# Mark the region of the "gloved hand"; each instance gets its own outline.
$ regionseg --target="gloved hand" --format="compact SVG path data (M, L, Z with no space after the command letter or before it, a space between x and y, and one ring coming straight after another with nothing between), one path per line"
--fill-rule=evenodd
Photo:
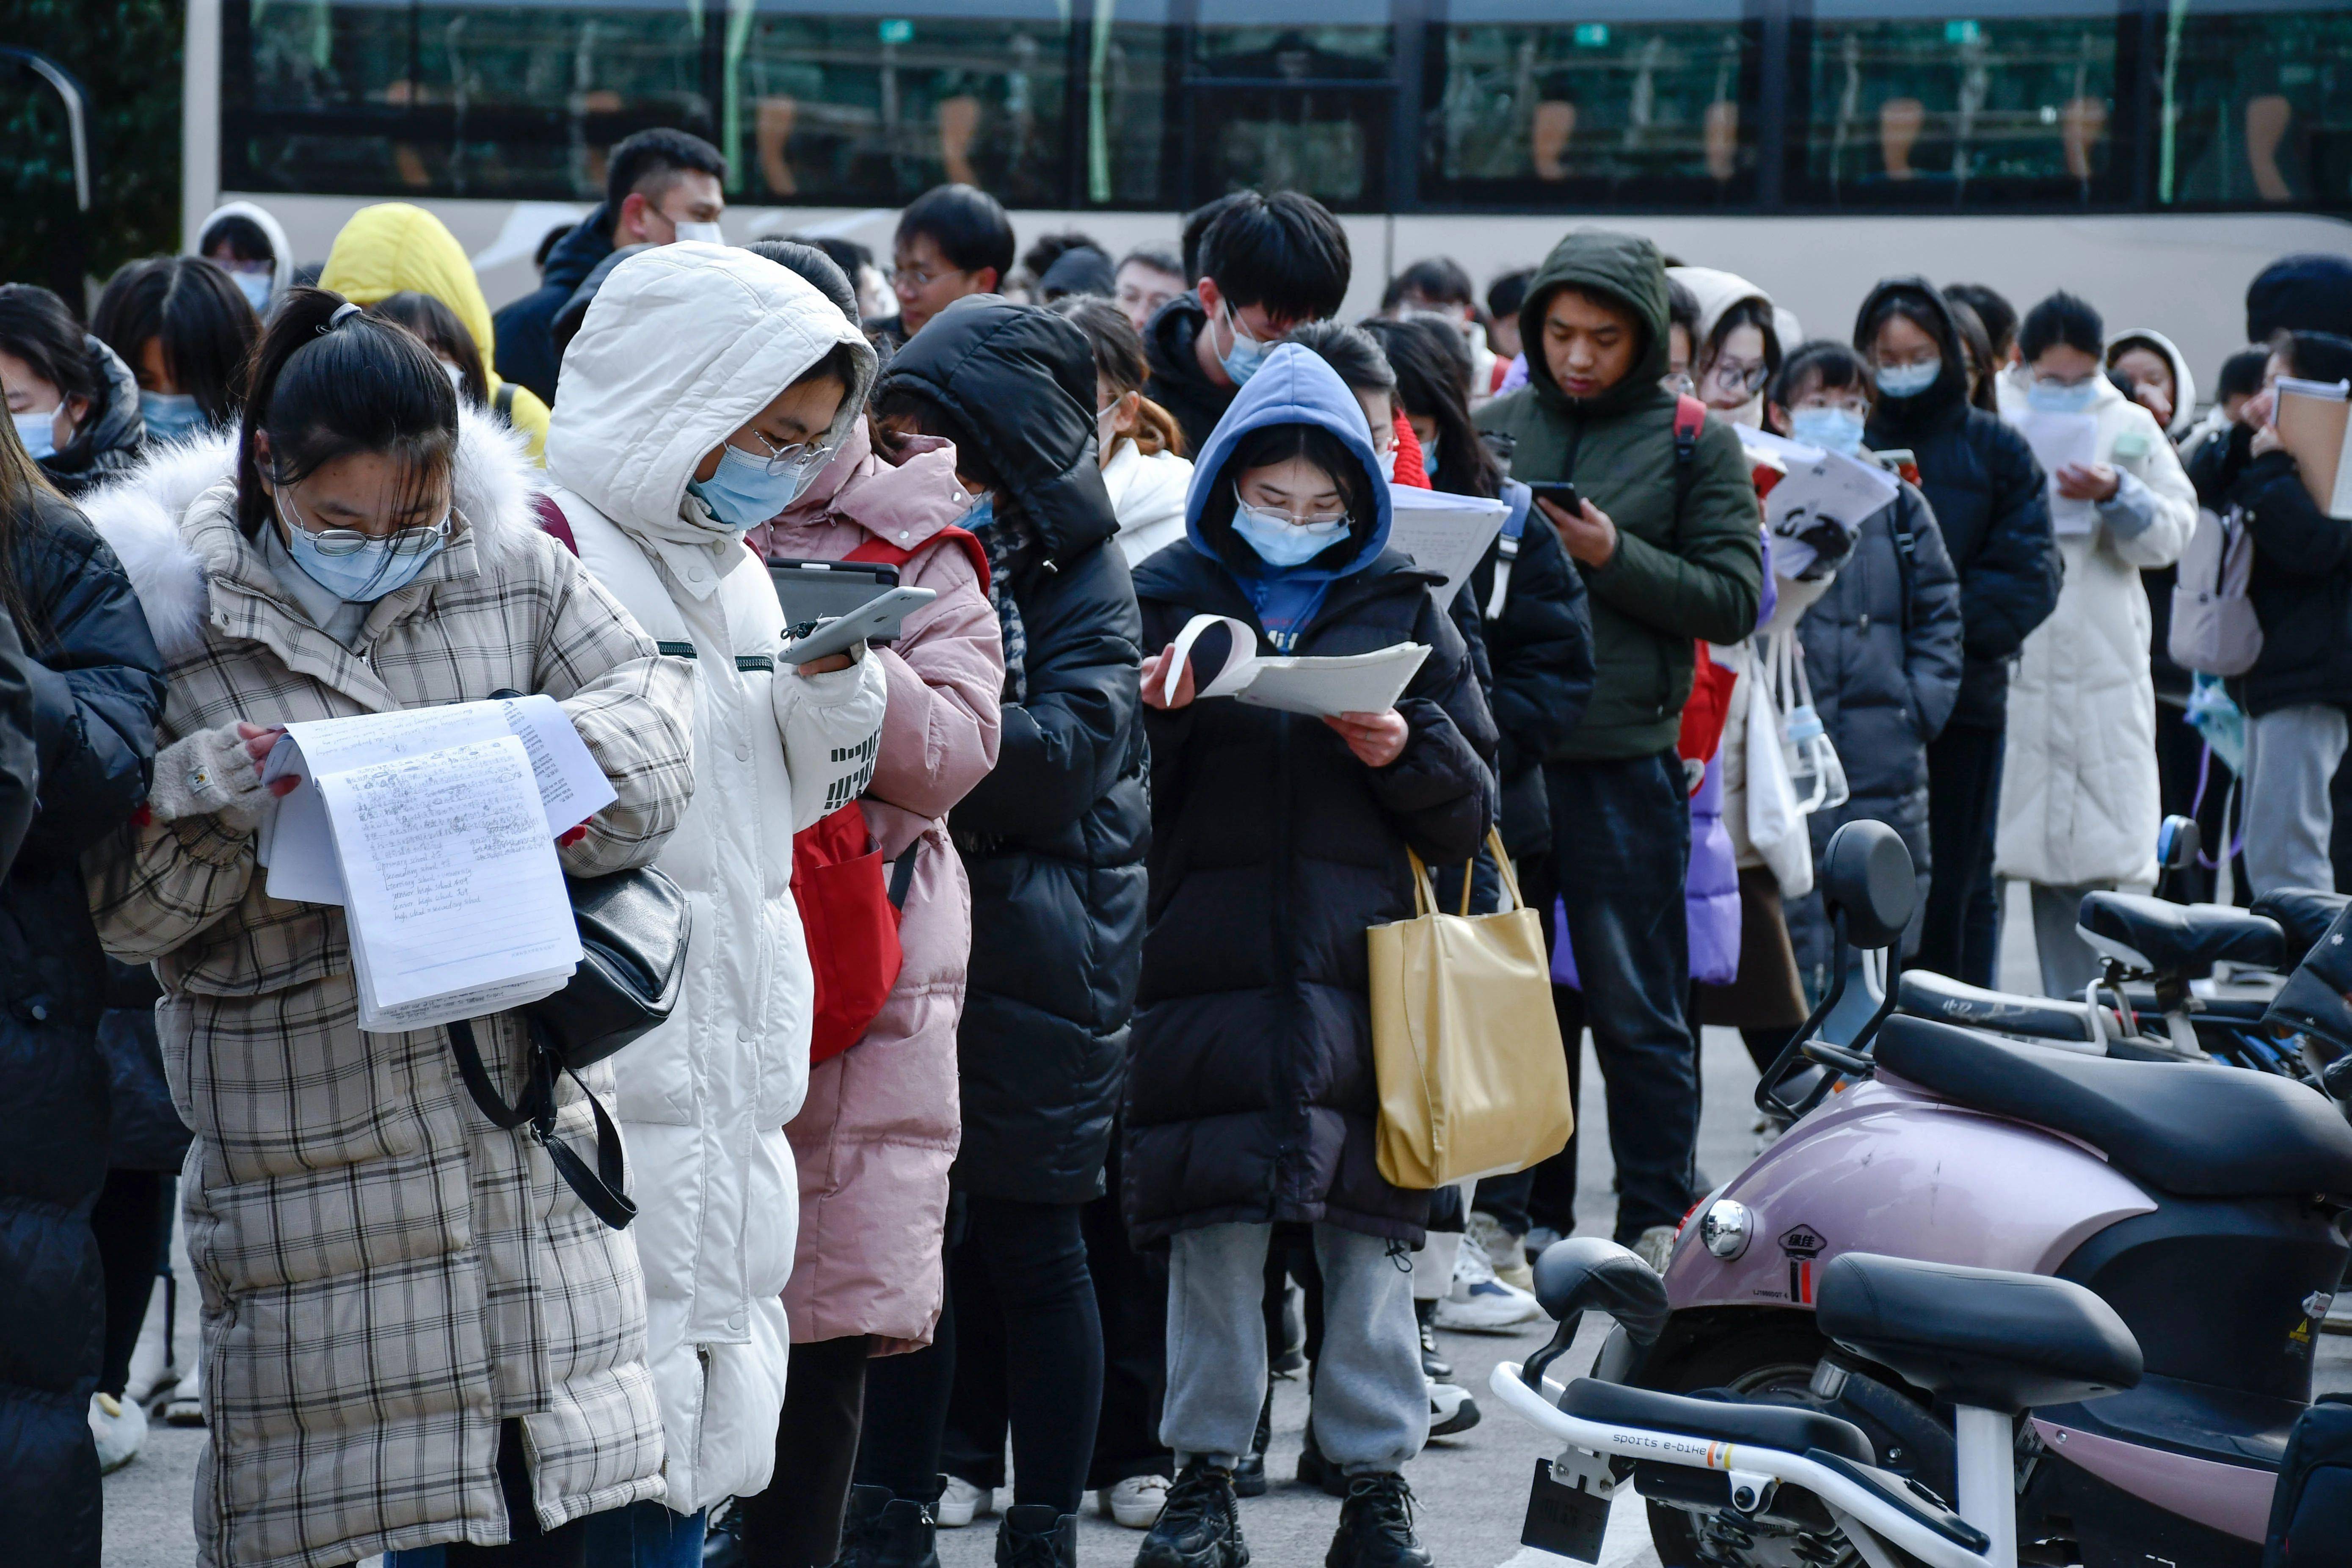
M274 793L262 784L256 759L233 723L185 736L157 753L147 808L159 822L213 814L236 831L252 832Z

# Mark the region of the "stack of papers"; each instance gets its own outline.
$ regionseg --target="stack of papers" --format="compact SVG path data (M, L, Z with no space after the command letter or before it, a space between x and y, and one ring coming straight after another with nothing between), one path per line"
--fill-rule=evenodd
M1223 626L1231 633L1231 647L1217 675L1198 684L1196 698L1232 697L1242 703L1313 716L1332 716L1351 712L1378 712L1391 709L1430 651L1425 645L1404 643L1361 655L1329 657L1260 657L1255 653L1257 632L1239 619L1203 614L1193 616L1177 636L1167 676L1166 694L1172 699L1195 642L1210 628Z
M1414 487L1391 485L1391 524L1388 543L1412 556L1417 565L1445 574L1445 583L1431 590L1441 605L1449 605L1500 531L1510 507L1499 500L1454 495Z
M582 952L553 839L614 800L616 795L555 700L537 696L291 724L264 765L263 778L300 777L264 825L260 851L271 898L341 905L346 911L362 1030L397 1032L504 1011L553 993L571 977Z
M2097 417L2093 414L2029 411L2015 418L2016 426L2029 442L2047 478L2053 531L2062 537L2091 534L2098 524L2097 502L2059 495L2056 476L2063 466L2089 467L2097 460Z
M1818 560L1827 555L1832 566L1845 558L1863 523L1900 494L1900 479L1875 462L1781 437L1766 431L1743 427L1738 433L1751 461L1778 468L1782 472L1765 498L1765 519L1772 538L1773 570L1779 577L1805 580Z
M2276 384L2276 406L2273 422L2283 447L2295 458L2300 478L2319 508L2331 517L2352 521L2352 383L2326 384L2283 377Z

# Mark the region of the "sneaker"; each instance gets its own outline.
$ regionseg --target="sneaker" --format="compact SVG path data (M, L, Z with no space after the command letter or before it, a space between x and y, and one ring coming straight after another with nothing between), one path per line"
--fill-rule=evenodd
M1412 1528L1412 1494L1402 1476L1390 1472L1351 1476L1338 1528L1325 1560L1326 1568L1433 1568L1432 1556L1417 1539Z
M1270 1383L1254 1436L1251 1453L1241 1457L1231 1477L1232 1488L1237 1497L1253 1498L1264 1495L1269 1487L1265 1468L1265 1454L1270 1443L1270 1424L1273 1392Z
M1469 1215L1465 1236L1484 1251L1497 1279L1519 1290L1533 1291L1532 1271L1526 1255L1524 1237L1508 1232L1494 1215L1474 1210Z
M961 1478L950 1475L946 1478L944 1489L934 1508L935 1522L940 1529L958 1529L969 1526L976 1517L985 1516L992 1512L993 1489L977 1486Z
M1233 1473L1197 1460L1185 1467L1168 1493L1164 1508L1144 1539L1136 1560L1136 1568L1245 1568L1251 1559L1239 1527Z
M1646 1227L1632 1246L1632 1250L1656 1272L1662 1274L1672 1256L1676 1237L1676 1227L1664 1225Z
M1171 1484L1166 1476L1148 1475L1124 1479L1111 1487L1096 1490L1097 1510L1127 1529L1148 1530L1157 1520L1164 1508Z
M892 1497L868 1524L861 1542L861 1554L855 1559L856 1568L940 1568L936 1550L935 1519L927 1501Z
M1496 1333L1512 1332L1517 1325L1544 1317L1542 1309L1531 1292L1508 1285L1497 1279L1482 1248L1466 1236L1457 1253L1450 1290L1435 1306L1434 1325L1452 1331Z
M1433 1438L1454 1436L1478 1426L1483 1415L1466 1389L1449 1383L1431 1379L1427 1384L1431 1411L1428 1436Z
M1015 1503L1005 1510L997 1533L994 1562L997 1568L1076 1568L1076 1515L1061 1513L1050 1505Z
M1564 1238L1568 1233L1549 1226L1538 1226L1531 1228L1524 1239L1525 1255L1531 1264L1541 1257L1543 1251L1555 1242Z
M131 1462L138 1454L148 1430L147 1412L135 1401L118 1400L115 1396L101 1393L93 1394L88 1412L88 1421L94 1436L101 1474L111 1473Z
M1348 1492L1348 1480L1340 1468L1323 1455L1316 1439L1310 1421L1304 1434L1301 1454L1296 1475L1299 1484L1312 1487L1336 1499L1344 1499Z
M1441 1382L1448 1380L1454 1375L1454 1368L1440 1352L1434 1335L1434 1312L1437 1302L1433 1300L1416 1300L1415 1308L1422 1363L1425 1377Z

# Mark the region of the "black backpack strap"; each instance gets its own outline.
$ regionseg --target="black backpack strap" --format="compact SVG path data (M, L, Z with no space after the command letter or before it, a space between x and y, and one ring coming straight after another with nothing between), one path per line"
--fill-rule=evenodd
M625 1156L617 1130L596 1095L568 1067L563 1070L580 1088L592 1110L595 1124L597 1165L593 1173L572 1148L554 1138L554 1107L551 1085L543 1113L532 1122L532 1134L546 1151L557 1173L598 1218L615 1230L625 1229L636 1215L638 1207L625 1194Z
M1897 558L1901 628L1906 637L1913 626L1913 606L1916 565L1916 537L1905 524L1903 510L1898 500L1895 515L1892 521Z
M516 384L501 381L493 395L493 407L502 421L511 424L516 390Z
M893 908L903 912L905 900L911 885L921 842L919 838L906 847L894 863L887 892L888 900Z

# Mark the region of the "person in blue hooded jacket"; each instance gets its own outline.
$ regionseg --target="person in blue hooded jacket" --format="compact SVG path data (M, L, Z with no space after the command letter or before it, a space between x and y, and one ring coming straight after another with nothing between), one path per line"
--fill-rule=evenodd
M1432 865L1465 863L1486 836L1496 732L1462 638L1429 589L1438 579L1388 545L1391 502L1360 406L1334 371L1304 347L1282 345L1242 389L1202 450L1187 500L1188 534L1136 570L1148 660L1142 673L1152 772L1149 912L1125 1101L1123 1205L1138 1244L1170 1247L1168 1384L1160 1435L1182 1470L1138 1558L1139 1568L1234 1568L1248 1560L1235 1518L1231 1470L1250 1448L1266 1384L1262 1268L1276 1224L1307 1225L1324 1282L1324 1321L1310 1423L1322 1454L1349 1479L1329 1568L1416 1568L1431 1561L1413 1535L1402 1467L1423 1444L1429 1415L1408 1274L1392 1255L1422 1243L1430 1194L1392 1186L1377 1172L1366 928L1414 913L1408 847ZM1321 719L1196 696L1189 667L1167 690L1171 642L1193 615L1228 616L1257 630L1257 651L1328 657L1418 642L1431 650L1393 709Z

